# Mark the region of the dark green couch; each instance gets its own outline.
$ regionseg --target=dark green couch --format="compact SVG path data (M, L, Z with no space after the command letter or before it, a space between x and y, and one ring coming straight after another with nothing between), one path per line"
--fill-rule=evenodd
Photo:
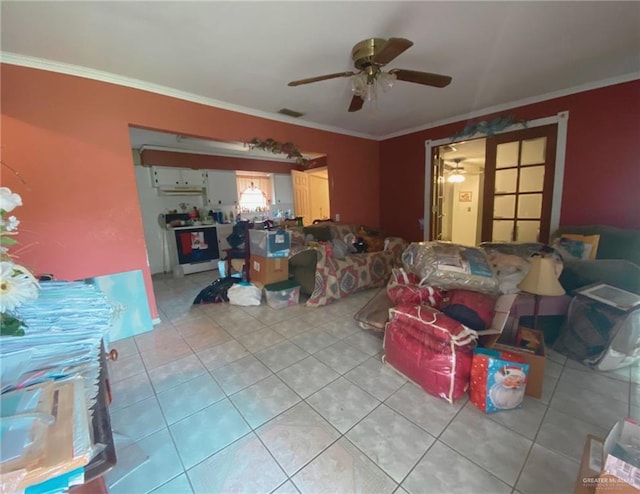
M566 233L586 235L600 235L597 253L595 260L565 260L563 272L560 277L560 282L568 293L583 286L598 282L605 283L626 290L640 294L640 230L633 230L601 225L590 225L586 226L562 226L552 236L552 240Z

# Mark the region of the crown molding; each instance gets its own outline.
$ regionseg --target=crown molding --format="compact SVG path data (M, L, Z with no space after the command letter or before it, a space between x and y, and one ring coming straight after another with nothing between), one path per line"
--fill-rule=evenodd
M137 89L217 108L292 125L377 141L382 141L478 117L577 93L640 79L640 72L635 72L571 87L561 90L485 108L411 128L380 136L351 131L341 128L304 121L228 103L168 87L85 67L7 52L0 51L0 62L4 63L65 74Z
M367 134L351 131L345 129L296 119L225 102L164 86L107 72L80 66L8 52L0 51L0 62L8 64L65 74L132 88L226 110L297 126L371 140L377 140L374 136Z
M514 101L482 109L437 121L420 126L407 129L375 138L380 141L411 134L422 131L491 114L518 107L524 106L595 89L632 81L640 79L640 72L633 72L627 74L597 81L591 82L557 91L519 100Z

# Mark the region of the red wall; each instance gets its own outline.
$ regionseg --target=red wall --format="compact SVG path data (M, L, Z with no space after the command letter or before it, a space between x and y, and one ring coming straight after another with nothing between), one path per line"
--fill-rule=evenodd
M561 208L560 225L605 224L628 228L640 229L640 158L640 80L630 82L589 91L500 112L500 115L514 115L517 120L530 120L555 115L562 111L569 111L564 183ZM380 145L381 226L386 230L414 241L423 240L417 220L424 216L425 141L446 138L463 129L468 122L459 122L383 141ZM488 115L472 121L492 119L495 115Z
M425 140L447 137L464 128L465 121L388 140L381 143L254 117L124 87L56 73L2 64L1 126L2 160L24 177L25 185L7 168L2 166L2 184L22 195L25 205L15 212L21 222L18 249L12 249L23 263L37 272L53 273L58 279L76 279L139 269L144 273L153 317L157 316L148 265L128 132L129 125L229 141L247 141L255 137L294 142L303 151L327 153L332 216L339 212L344 222L379 224L386 230L412 240L422 239L417 220L423 216ZM520 119L533 119L570 111L561 224L603 223L640 229L640 216L637 211L640 176L636 147L640 133L640 80L582 93L502 112Z
M294 142L303 151L327 153L332 216L339 212L344 222L379 224L379 183L378 142L258 118L120 86L44 71L3 64L0 69L2 82L1 109L2 160L17 171L26 180L25 185L6 167L2 167L2 183L21 195L25 204L15 211L21 222L18 249L12 249L22 263L37 273L52 273L59 279L78 279L138 269L143 271L153 318L158 316L146 256L146 250L129 138L129 125L229 141L247 141L255 137Z

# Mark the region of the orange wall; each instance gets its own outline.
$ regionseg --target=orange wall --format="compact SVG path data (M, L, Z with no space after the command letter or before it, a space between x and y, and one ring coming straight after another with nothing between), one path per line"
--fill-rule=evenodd
M564 183L561 208L560 225L606 224L626 228L640 228L640 220L638 195L640 190L640 80L630 82L575 94L501 112L501 116L514 115L517 120L530 120L555 115L562 111L569 111ZM414 241L422 240L423 235L418 226L418 219L424 215L425 141L446 138L463 129L468 122L459 122L383 141L380 145L381 226L386 230ZM494 114L472 120L477 121L493 119Z
M15 212L21 221L18 253L21 262L39 273L52 273L59 279L78 279L138 269L143 271L153 317L158 317L146 257L146 250L129 139L129 125L229 141L247 141L255 137L294 142L301 150L326 153L329 173L332 216L339 212L343 222L379 224L380 186L377 142L258 118L133 89L62 74L1 64L1 123L2 159L26 180L26 186L6 167L2 167L2 183L21 195L25 205Z

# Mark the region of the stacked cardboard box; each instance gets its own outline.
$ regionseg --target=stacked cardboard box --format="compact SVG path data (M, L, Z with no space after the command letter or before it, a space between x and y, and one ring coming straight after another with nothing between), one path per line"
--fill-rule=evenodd
M288 278L288 259L279 257L275 258L267 258L251 254L250 259L250 266L249 273L250 281L261 288L269 284L287 280Z

